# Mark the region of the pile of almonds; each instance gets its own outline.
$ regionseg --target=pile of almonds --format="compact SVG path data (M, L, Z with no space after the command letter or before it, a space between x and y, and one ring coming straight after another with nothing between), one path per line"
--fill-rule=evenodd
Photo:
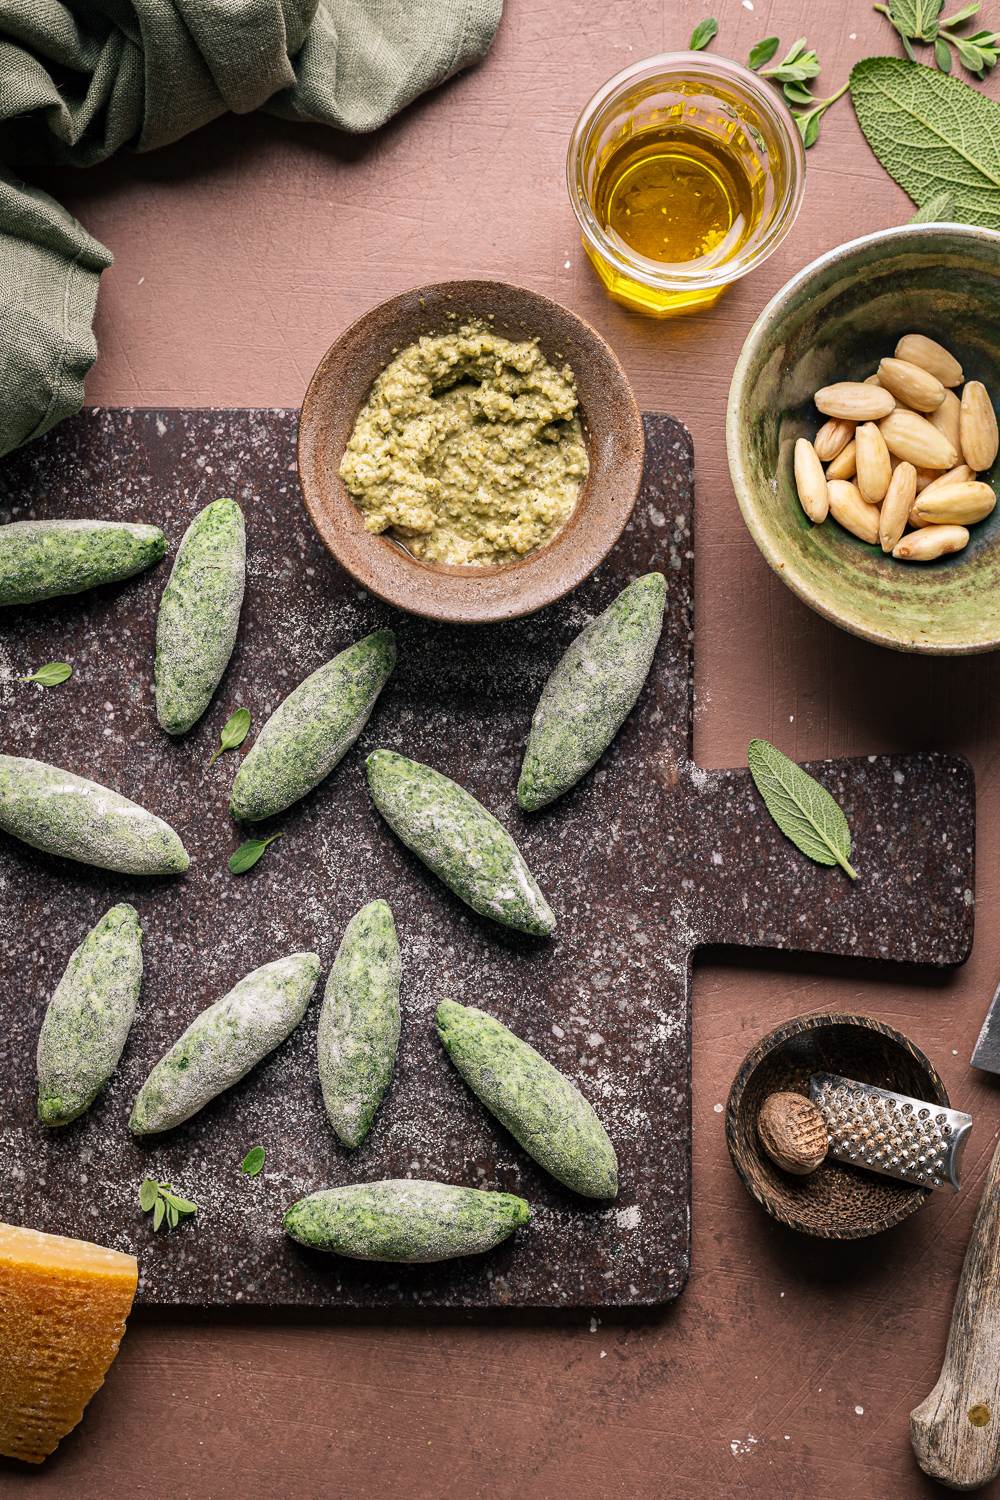
M799 499L809 520L820 524L830 515L852 534L903 561L921 562L962 550L969 542L968 526L987 517L997 504L994 490L975 476L991 468L998 453L998 424L988 392L980 381L964 381L962 365L939 343L921 334L908 334L899 340L892 358L882 358L877 372L862 382L839 382L818 390L814 398L818 411L828 418L813 440L798 438L794 451L794 474Z

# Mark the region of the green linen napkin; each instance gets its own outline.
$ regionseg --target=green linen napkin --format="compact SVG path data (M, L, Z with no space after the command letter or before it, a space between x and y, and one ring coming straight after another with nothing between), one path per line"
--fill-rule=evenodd
M502 0L3 0L0 10L0 251L0 456L48 429L82 405L84 378L97 353L92 323L100 275L113 256L49 195L20 181L20 173L41 162L92 165L124 147L145 151L170 143L228 111L243 113L262 108L286 118L324 123L349 132L371 132L425 91L480 59L488 49L500 18Z

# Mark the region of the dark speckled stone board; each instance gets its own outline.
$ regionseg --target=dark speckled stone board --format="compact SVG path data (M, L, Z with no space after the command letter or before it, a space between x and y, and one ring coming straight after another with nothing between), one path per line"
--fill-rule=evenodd
M950 965L966 958L973 929L974 787L968 764L947 756L877 757L810 767L843 804L854 833L858 885L801 857L772 826L745 771L707 772L692 764L692 453L686 431L666 416L647 416L647 474L633 522L605 565L571 597L526 622L462 631L399 616L359 590L320 548L300 504L294 466L294 411L89 411L0 464L0 522L30 516L102 516L161 523L174 549L195 511L220 494L237 497L247 514L249 582L238 647L211 709L189 737L173 743L158 730L152 704L152 646L156 609L170 562L123 585L0 615L0 744L5 752L39 757L111 785L163 815L179 829L194 861L185 878L138 881L50 859L3 838L0 851L0 1218L137 1252L144 1303L385 1306L661 1303L682 1291L690 1252L690 961L700 943L728 943ZM391 901L404 953L403 1032L396 1076L367 1143L351 1156L327 1128L314 1066L318 995L294 1037L245 1081L172 1135L138 1146L125 1128L132 1098L149 1067L194 1015L253 967L294 950L317 949L326 974L349 916L375 896ZM400 664L357 748L317 792L279 821L284 834L250 876L233 878L225 864L240 838L226 811L236 756L205 766L221 725L236 706L250 707L256 728L298 680L362 634L388 623L399 632ZM636 710L600 767L560 803L530 818L518 814L513 794L531 711L547 674L577 631L637 573L659 567L669 578L668 616L653 671ZM621 1157L621 1196L610 1206L581 1201L548 1181L479 1107L438 1049L431 1016L442 994L492 1010L578 1082L604 1119ZM553 941L515 937L474 916L422 869L369 807L361 757L380 744L428 761L463 783L513 830L559 918ZM281 1211L299 1195L322 1186L408 1174L524 1193L534 1206L534 1222L491 1256L421 1268L372 1266L306 1253L282 1236ZM49 1134L34 1122L34 1050L43 1009L73 948L108 906L126 898L141 911L146 969L138 1019L117 1075L87 1117ZM138 1183L147 1172L199 1201L197 1221L156 1237L137 1207ZM49 691L12 680L51 658L74 662L74 679ZM253 1144L267 1148L265 1170L253 1181L238 1169Z

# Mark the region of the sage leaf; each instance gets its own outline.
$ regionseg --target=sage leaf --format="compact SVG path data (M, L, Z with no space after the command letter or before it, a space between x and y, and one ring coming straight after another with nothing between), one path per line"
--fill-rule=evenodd
M152 1210L156 1202L159 1190L156 1182L146 1177L140 1186L139 1195L140 1208L144 1213Z
M714 18L710 17L701 21L693 30L689 43L689 50L695 51L704 49L714 39L718 32L718 21Z
M249 1150L240 1165L240 1170L249 1177L256 1177L263 1168L265 1161L265 1151L263 1147L258 1145Z
M242 708L235 711L225 723L220 733L220 742L213 752L208 764L210 768L224 752L238 748L246 739L251 723L251 715L247 709Z
M159 1230L163 1222L166 1209L166 1204L164 1199L158 1196L155 1201L153 1212L153 1224L154 1232Z
M240 874L249 870L259 861L269 844L282 836L281 831L262 838L252 838L246 841L233 853L228 862L228 867L231 873Z
M943 190L926 201L924 205L914 214L908 222L913 224L950 221L953 217L954 207L953 195L950 190Z
M855 64L849 85L858 121L877 159L919 206L946 189L953 194L953 221L1000 230L1000 105L955 77L896 58L872 57Z
M934 47L935 60L939 70L946 73L950 72L951 68L951 53L946 42L940 36L935 40Z
M41 667L32 674L16 679L23 682L36 683L44 687L50 687L58 685L69 679L73 673L73 668L71 664L64 662L51 662Z
M780 44L780 39L776 36L771 36L763 39L754 45L749 54L748 65L751 70L755 71L771 60L775 54Z
M851 850L851 835L844 813L830 793L798 765L764 739L753 739L748 746L748 765L755 784L770 814L782 832L808 857L824 865L839 864L853 881L858 875L849 862Z

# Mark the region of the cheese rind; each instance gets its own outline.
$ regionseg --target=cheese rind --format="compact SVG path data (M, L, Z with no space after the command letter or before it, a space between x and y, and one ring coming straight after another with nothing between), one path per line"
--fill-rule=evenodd
M117 1353L137 1287L138 1265L135 1257L88 1242L0 1223L0 1455L40 1464L81 1420L85 1407L100 1386Z

